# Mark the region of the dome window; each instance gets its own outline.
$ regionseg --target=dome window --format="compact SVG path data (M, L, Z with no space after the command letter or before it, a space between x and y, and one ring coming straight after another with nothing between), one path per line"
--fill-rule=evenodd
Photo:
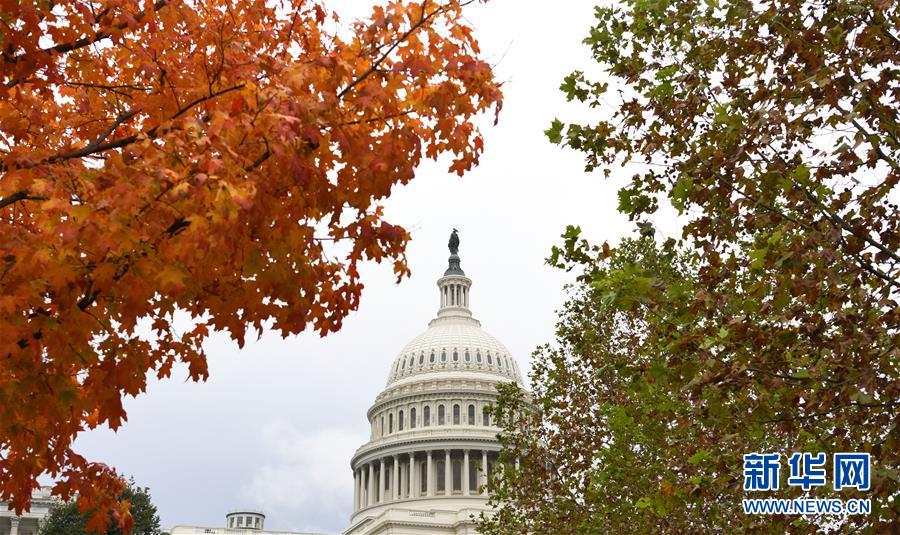
M423 365L424 363L424 353L421 353L419 357L419 365Z
M414 407L410 409L410 429L415 429L417 424L417 418L416 420L417 412L417 411L415 407Z
M488 426L490 426L490 417L489 413L485 410L483 413L483 425L487 427Z
M388 415L388 432L389 434L393 432L393 413L392 413Z
M409 367L411 368L414 366L415 362L415 357L411 355L409 359Z
M431 417L430 410L430 406L426 405L423 409L423 426L425 427L429 427L430 425L430 415Z
M429 361L432 364L436 363L435 362L435 355L433 350L430 354Z
M454 349L453 354L453 361L458 363L459 359L458 351L455 349Z
M444 363L447 361L447 357L446 352L445 350L442 350L441 355L441 362Z
M398 414L398 431L403 431L404 427L404 411L401 409Z
M482 361L482 357L479 349L476 352L476 361L477 363L481 363Z
M471 360L470 352L467 348L464 353L464 358L466 362L470 362Z
M502 359L498 354L497 361L498 368L502 369L503 367L503 363Z
M401 360L399 364L400 368L401 369L405 369L405 365L406 363L405 358Z
M460 407L458 404L454 404L453 407L453 425L459 425L460 423Z
M438 406L438 425L440 426L445 425L445 406L442 404Z
M490 352L487 352L486 356L488 365L492 365L493 363L492 354L491 356Z
M475 407L472 403L468 407L467 413L468 421L468 425L470 425L474 426L475 424Z

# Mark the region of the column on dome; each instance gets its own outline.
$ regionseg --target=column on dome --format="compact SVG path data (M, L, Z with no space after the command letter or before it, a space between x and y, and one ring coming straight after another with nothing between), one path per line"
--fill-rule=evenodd
M461 481L463 493L464 496L468 496L470 492L470 481L469 464L470 458L468 449L464 449L464 458L462 470L462 481Z
M359 475L357 470L354 470L353 476L354 478L354 486L353 507L354 511L359 510L359 483L358 479Z
M381 457L380 462L379 478L378 499L378 503L383 503L386 501L384 496L385 478L385 459Z
M488 455L487 450L482 450L482 464L481 477L482 483L481 494L487 494L487 484L489 476L488 471Z
M426 496L431 498L434 494L435 485L435 480L433 466L432 455L432 451L428 449L427 454L426 477Z
M357 468L356 472L357 494L357 510L358 510L363 508L363 495L364 497L363 488L363 484L364 476L362 472L361 468Z
M408 487L407 482L408 472L406 468L406 463L401 461L400 470L400 495L401 499L407 498Z
M416 466L416 459L415 452L409 452L410 479L410 493L409 491L410 498L418 497L419 492L419 486L418 479L419 473Z
M453 486L452 482L451 463L451 450L447 449L445 452L445 464L444 468L445 474L445 495L452 495L452 490Z
M375 504L375 493L374 488L375 484L374 471L374 463L370 462L368 464L368 475L367 496L366 505L370 506Z
M400 496L399 489L399 455L395 454L393 457L393 467L392 471L393 475L392 480L392 489L393 500L395 501L399 500Z

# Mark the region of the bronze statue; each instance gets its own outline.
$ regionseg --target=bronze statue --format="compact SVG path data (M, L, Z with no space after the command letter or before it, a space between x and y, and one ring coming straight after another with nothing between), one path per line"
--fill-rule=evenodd
M459 245L460 241L457 233L458 233L457 229L453 228L452 233L449 240L448 247L452 255L458 254Z

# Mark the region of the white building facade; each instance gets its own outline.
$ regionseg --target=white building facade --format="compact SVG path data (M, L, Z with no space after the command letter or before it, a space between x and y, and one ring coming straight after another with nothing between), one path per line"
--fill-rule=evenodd
M488 511L485 483L498 462L499 444L496 438L498 430L483 409L496 400L496 384L503 382L522 382L519 367L507 348L484 330L469 308L472 281L463 272L457 252L458 242L454 230L448 269L438 281L439 307L436 317L429 322L427 330L412 340L398 355L391 366L386 388L377 396L367 415L371 429L370 440L356 451L351 461L354 483L354 512L345 535L453 535L475 534L475 519L484 511Z
M30 511L17 515L8 509L8 503L0 500L0 535L37 535L41 525L48 514L51 506L59 502L58 498L51 496L51 487L44 486L32 492Z

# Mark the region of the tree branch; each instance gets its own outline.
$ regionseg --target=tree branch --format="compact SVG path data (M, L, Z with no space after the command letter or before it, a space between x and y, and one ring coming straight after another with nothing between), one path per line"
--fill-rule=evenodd
M47 197L41 196L30 195L28 191L24 190L20 190L7 197L0 199L0 209L19 201L24 200L47 200Z
M94 36L82 38L68 43L64 43L41 49L40 52L59 55L88 46L111 36L112 32L109 30L103 30L97 32ZM16 56L3 55L4 61L10 64L14 64L27 57L30 53L27 52ZM146 10L143 10L133 15L133 19L139 23L143 19L150 13ZM153 11L158 11L166 5L169 0L157 0L153 6ZM112 26L111 29L122 30L127 29L130 25L126 22L122 22Z
M423 13L419 20L408 30L403 34L371 65L369 69L353 81L346 87L337 93L337 98L340 99L357 85L374 73L378 68L395 49L401 43L432 18L436 15L447 10L447 6L442 6L429 13L425 13L425 3L423 3Z

